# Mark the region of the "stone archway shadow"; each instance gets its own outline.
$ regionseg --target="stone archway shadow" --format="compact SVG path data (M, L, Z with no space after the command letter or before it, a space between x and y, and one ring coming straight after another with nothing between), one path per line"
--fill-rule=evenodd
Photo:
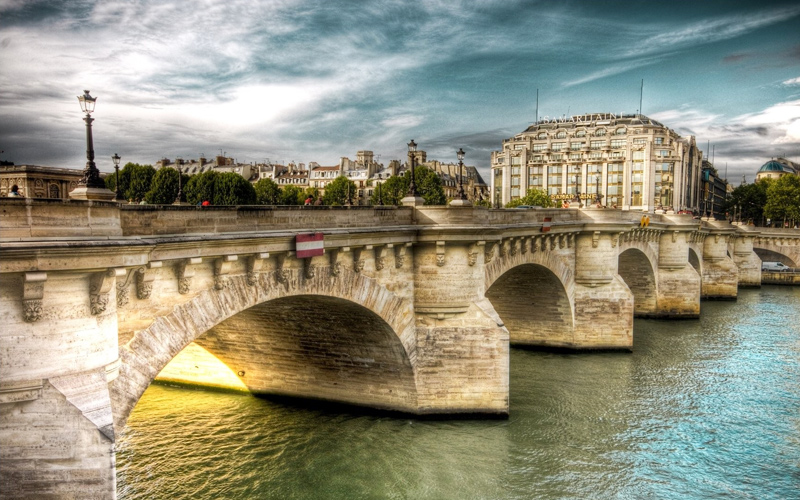
M328 268L317 268L314 278L304 278L301 270L287 271L287 278L284 283L277 283L274 273L262 273L254 286L248 286L245 276L232 276L223 290L204 290L187 302L177 306L167 315L157 318L149 327L136 333L126 345L120 347L120 361L119 376L111 385L110 389L115 428L120 431L141 396L160 371L186 346L218 327L213 342L206 339L205 343L217 351L217 356L230 362L245 362L247 357L226 355L223 348L225 343L236 342L236 338L224 335L225 331L230 332L232 325L241 325L243 321L252 320L254 316L279 309L282 301L299 301L299 297L318 297L328 305L345 307L349 311L360 311L361 317L374 326L380 338L392 347L393 369L400 372L399 398L405 398L405 404L412 405L415 388L413 368L416 360L416 342L413 311L410 304L370 278L346 269L341 269L338 276L332 277ZM262 381L253 384L256 389L271 390ZM306 396L325 397L320 394L306 394ZM256 356L247 362L255 362Z

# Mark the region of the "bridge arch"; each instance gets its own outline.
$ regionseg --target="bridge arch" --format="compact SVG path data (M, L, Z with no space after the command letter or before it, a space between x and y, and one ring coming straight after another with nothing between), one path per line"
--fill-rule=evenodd
M657 256L647 246L644 250L636 245L621 249L618 259L618 273L630 290L634 297L634 316L643 316L654 314L657 310L657 287L656 270Z
M510 343L520 345L553 346L568 345L572 342L574 326L574 282L571 278L573 273L562 257L552 253L517 254L491 263L487 266L486 289L485 296L489 300L509 331Z
M758 247L754 244L753 251L763 263L764 261L771 262L781 262L790 267L799 267L798 264L791 256L776 250L763 247Z
M249 287L245 276L230 276L226 288L205 290L135 334L127 344L120 347L119 377L110 385L115 427L121 429L140 397L158 374L179 352L196 340L225 364L233 366L247 386L255 391L334 400L342 402L411 411L416 408L416 384L415 380L416 342L413 309L409 303L372 279L347 269L341 269L337 277L332 276L328 268L317 268L314 278L305 278L302 270L287 270L287 280L279 284L274 273L261 273L255 285ZM309 366L295 373L291 383L278 387L274 380L303 362L298 359L314 350L327 359L305 359ZM273 362L290 364L279 367L268 365L277 370L271 374L264 366L272 348L284 349L284 357ZM352 328L353 322L366 333L357 335ZM375 377L380 371L385 383L377 383ZM318 387L308 388L312 381L321 381ZM275 327L264 326L268 319Z
M689 246L689 253L688 260L690 264L695 270L702 279L703 275L703 262L701 256L703 251L698 252L691 246Z

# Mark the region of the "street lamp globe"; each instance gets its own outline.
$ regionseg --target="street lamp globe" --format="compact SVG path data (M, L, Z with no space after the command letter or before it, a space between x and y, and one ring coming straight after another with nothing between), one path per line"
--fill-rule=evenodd
M78 98L82 111L88 115L92 113L95 107L96 99L90 95L89 90L84 90L84 95L78 97Z

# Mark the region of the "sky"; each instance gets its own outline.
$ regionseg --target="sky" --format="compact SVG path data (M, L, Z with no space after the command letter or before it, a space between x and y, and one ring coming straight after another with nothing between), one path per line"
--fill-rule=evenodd
M431 158L454 163L459 147L466 152L465 164L477 166L488 179L490 153L535 121L538 117L607 112L637 113L643 79L642 112L685 136L693 134L721 172L737 185L744 174L751 183L758 168L774 155L800 161L800 5L795 1L510 1L192 0L57 1L0 0L0 160L81 170L85 164L85 126L77 97L87 88L97 100L93 128L96 163L101 171L113 171L112 154L119 153L123 162L154 163L161 158L212 156L222 153L241 162L313 162L333 166L344 156L354 159L358 150L372 150L382 163L405 158L410 138Z

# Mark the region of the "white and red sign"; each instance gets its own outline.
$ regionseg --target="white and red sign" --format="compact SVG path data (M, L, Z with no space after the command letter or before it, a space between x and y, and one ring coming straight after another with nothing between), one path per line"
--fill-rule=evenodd
M296 237L296 258L301 259L308 258L316 256L320 256L324 254L324 240L323 233L317 232L318 233L302 234L298 234Z
M549 232L551 228L551 224L552 218L548 217L545 217L543 221L543 226L542 224L541 232Z

